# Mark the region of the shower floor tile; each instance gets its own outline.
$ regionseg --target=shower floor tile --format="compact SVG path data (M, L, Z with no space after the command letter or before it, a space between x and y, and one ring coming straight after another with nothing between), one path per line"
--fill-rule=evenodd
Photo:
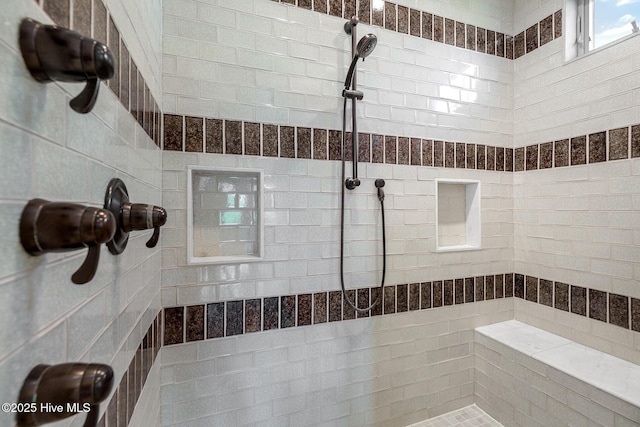
M408 426L409 427L503 427L500 423L491 417L474 404L427 420Z

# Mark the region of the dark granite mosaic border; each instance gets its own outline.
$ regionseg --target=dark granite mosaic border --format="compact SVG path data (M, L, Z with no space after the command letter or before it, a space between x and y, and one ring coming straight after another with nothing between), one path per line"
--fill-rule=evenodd
M510 273L461 279L394 285L385 285L382 302L369 313L357 313L345 302L341 291L329 291L303 294L256 298L187 306L169 307L164 309L164 330L163 345L167 346L206 339L218 338L276 329L281 329L374 316L429 309L501 298L512 297L514 292L514 274ZM378 297L380 287L355 289L347 291L350 298L360 307L366 307ZM190 318L188 313L194 311L207 314Z
M515 149L514 166L515 171L533 170L589 164L640 157L640 124L638 124L569 138L521 147Z
M515 273L510 273L426 282L385 286L382 302L369 313L357 314L344 301L341 291L334 291L260 298L164 308L164 327L163 346L174 345L188 342L239 335L262 331L346 320L451 306L488 300L514 297L635 331L640 333L640 299ZM377 298L379 287L348 290L350 299L355 300L359 307L365 307ZM190 319L186 314L194 310L207 315Z
M161 145L162 113L146 82L140 73L117 27L102 0L35 0L56 24L89 36L107 45L115 57L117 66L114 77L104 83L108 86L120 101L122 105L134 118L159 148Z
M514 274L514 295L518 298L582 316L607 323L640 333L640 299L612 293L539 278L520 274Z
M164 114L164 150L183 152L246 155L287 158L331 160L341 160L342 131L261 123ZM513 149L479 144L470 144L400 136L359 133L359 160L363 162L504 171L513 171ZM345 152L347 156L351 156L351 144L349 141ZM347 140L351 140L351 133L347 132Z
M515 36L509 35L457 21L420 10L386 1L382 2L373 0L312 0L292 0L271 0L350 20L355 15L363 23L384 28L393 31L495 56L516 59L557 38L562 37L562 10L558 10Z
M99 427L126 427L129 423L142 390L144 386L150 370L154 363L161 347L161 326L162 328L161 318L162 312L159 312L149 327L145 335L138 346L137 350L109 403L105 412L97 425Z
M640 124L637 124L570 138L530 145L513 149L480 144L456 142L399 136L364 133L359 133L359 158L361 162L515 172L591 164L640 157ZM341 160L342 131L337 130L312 128L166 114L164 118L164 150L170 151L246 155L287 158L333 160ZM348 158L351 154L351 143L348 141L345 153ZM347 132L347 140L350 141L351 133Z

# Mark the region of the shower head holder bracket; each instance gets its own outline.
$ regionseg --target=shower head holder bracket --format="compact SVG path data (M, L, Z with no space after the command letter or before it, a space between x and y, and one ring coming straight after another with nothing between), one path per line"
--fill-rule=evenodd
M362 100L364 95L363 92L356 90L352 90L345 88L342 93L343 98L352 99Z
M359 186L360 186L361 182L358 178L347 178L345 181L345 187L350 190L353 190Z
M344 29L347 34L351 34L352 32L353 27L354 27L359 23L359 19L355 16L354 15L351 19L344 24Z

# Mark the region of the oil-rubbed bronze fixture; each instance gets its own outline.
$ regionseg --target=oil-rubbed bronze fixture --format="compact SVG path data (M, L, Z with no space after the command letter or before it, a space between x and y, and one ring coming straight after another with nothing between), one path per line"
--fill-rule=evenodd
M19 34L20 47L25 64L33 77L38 81L44 83L55 81L70 82L87 82L85 89L70 102L71 109L79 113L89 113L95 104L98 93L100 80L106 80L113 77L115 69L115 59L105 44L90 38L84 37L76 32L53 25L45 25L26 17L21 23Z
M20 237L22 245L26 252L34 256L38 256L48 252L63 252L88 247L87 256L81 267L71 276L74 284L84 284L90 281L94 276L98 266L100 251L100 244L105 243L112 239L116 231L116 220L112 213L103 209L65 202L51 202L41 199L32 199L23 210L20 222Z
M117 255L123 252L126 247L129 236L129 232L136 230L141 230L154 229L152 237L146 244L147 248L152 248L156 246L159 239L160 229L166 222L167 218L167 214L164 208L152 205L130 203L127 189L123 181L117 178L113 178L110 182L106 191L104 208L109 211L115 216L117 223L116 233L113 239L107 242L107 246L113 255Z
M18 427L34 427L48 423L55 422L82 412L88 414L83 427L95 427L98 421L99 413L99 404L108 397L115 381L112 367L102 364L66 363L57 365L39 365L32 369L25 380L19 394L18 405L22 410L17 412L16 421Z

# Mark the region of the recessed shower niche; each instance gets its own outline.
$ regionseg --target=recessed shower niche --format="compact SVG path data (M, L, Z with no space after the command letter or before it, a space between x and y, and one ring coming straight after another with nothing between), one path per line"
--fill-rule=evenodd
M263 174L262 170L210 168L189 165L187 185L187 264L210 264L259 261L263 256L263 203L262 198Z
M436 179L436 252L475 250L481 248L481 223L480 182L471 180L458 180Z

